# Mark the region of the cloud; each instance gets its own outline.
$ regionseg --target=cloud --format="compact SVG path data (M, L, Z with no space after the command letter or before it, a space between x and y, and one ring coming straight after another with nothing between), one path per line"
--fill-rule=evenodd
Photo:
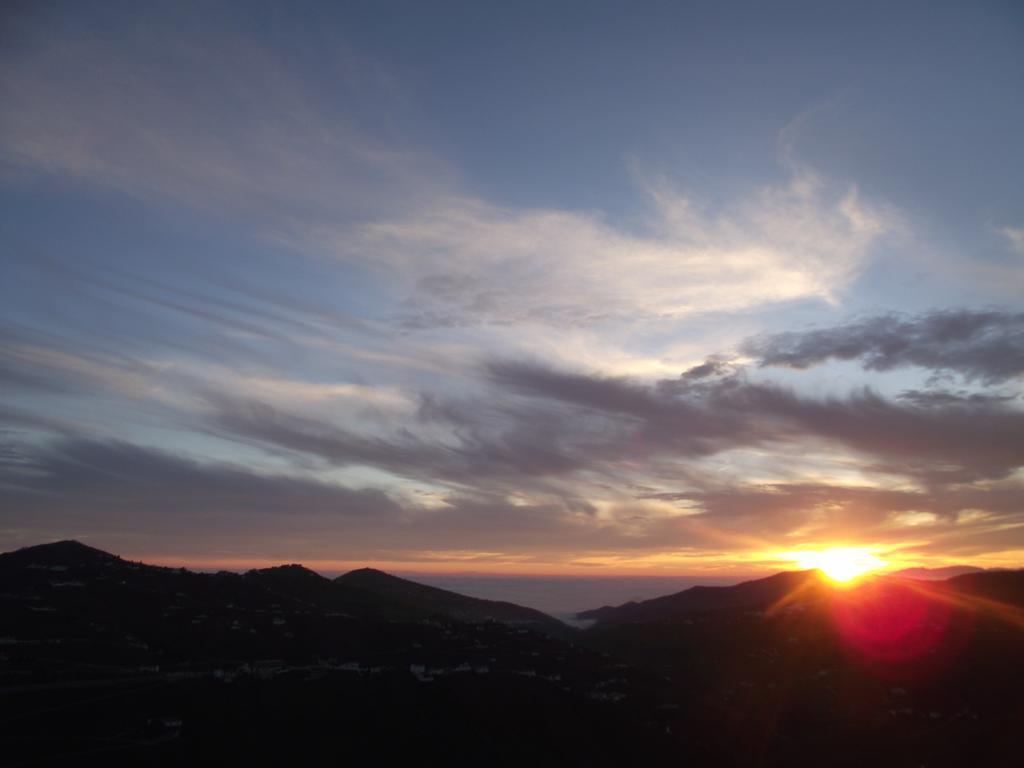
M961 400L951 407L939 407L935 402L926 407L890 401L865 387L844 398L813 399L777 385L750 381L741 372L712 380L688 378L687 374L646 385L625 380L558 371L532 364L503 362L490 365L488 374L498 386L528 396L552 400L629 419L636 425L635 445L677 456L701 457L736 448L798 443L815 439L858 452L874 463L874 471L906 475L925 482L964 482L976 479L1004 477L1024 464L1024 413L999 400Z
M268 557L363 561L391 557L413 561L439 557L450 560L454 551L483 561L516 557L526 562L546 552L562 555L595 549L640 548L665 541L664 532L640 536L596 519L585 502L557 498L530 502L511 500L504 494L475 489L446 494L439 505L422 506L372 488L351 488L294 475L256 473L231 464L195 461L125 442L68 438L46 445L21 444L16 451L0 451L0 499L6 512L0 527L0 542L35 542L56 532L138 551L184 553L194 557L253 554ZM637 502L636 509L656 507L658 502Z
M648 387L628 380L557 371L538 364L504 361L491 363L487 369L492 382L499 387L525 396L557 401L589 411L592 419L595 413L611 416L630 425L631 439L621 442L622 450L669 451L675 455L694 457L709 455L743 444L757 444L762 438L758 431L728 411L712 412L693 399L672 396L665 387L677 384L672 380L661 386Z
M1019 395L990 394L974 392L941 390L937 389L929 390L918 390L914 389L901 392L898 396L899 400L908 402L919 407L952 407L991 404L989 405L1009 404L1018 399Z
M460 488L578 498L620 498L628 485L699 474L699 463L712 457L743 450L783 452L797 448L847 461L853 455L867 474L904 477L928 486L1007 477L1024 464L1024 415L1007 398L920 396L891 401L866 388L841 398L811 398L773 384L751 381L739 370L694 377L692 369L679 377L645 384L625 379L559 371L537 364L503 361L486 365L487 397L471 398L422 396L417 419L382 423L369 432L356 431L329 418L314 418L261 402L207 393L210 410L202 413L203 424L216 435L319 460L336 467L372 467L399 477Z
M388 126L390 108L401 101L388 77L343 42L322 31L319 37L305 36L306 45L317 47L323 56L316 71L303 70L297 65L309 53L279 46L273 51L256 25L223 18L207 6L185 7L172 14L154 8L144 15L112 8L73 27L65 20L58 34L53 19L23 23L17 46L9 46L1 62L0 95L6 105L0 122L0 146L9 161L149 196L153 195L228 213L269 217L283 233L297 221L350 217L414 201L449 177L447 169L421 151L405 150Z
M647 212L641 221L612 223L602 212L502 207L467 194L455 171L415 144L416 124L393 80L341 40L317 39L327 73L302 69L303 56L269 46L254 29L217 27L224 22L185 12L172 18L158 15L143 24L133 13L105 21L110 27L103 36L89 34L87 24L71 35L36 30L0 59L0 154L17 165L247 220L255 232L317 256L328 254L375 272L397 304L389 314L402 329L523 324L564 327L600 325L615 321L655 321L803 299L834 301L860 273L880 238L899 224L891 209L862 199L854 186L831 184L807 169L796 169L781 183L756 188L713 210L661 181L643 189ZM217 321L189 298L136 289L135 293L171 310ZM243 321L222 305L220 315Z
M1007 239L1008 243L1012 249L1019 254L1024 255L1024 228L1005 227L999 230L1002 235Z
M327 556L325 535L331 535L333 545L365 529L384 530L397 524L407 512L400 504L377 488L353 488L304 476L260 473L222 462L200 462L126 442L69 436L44 444L11 441L8 451L0 452L0 503L5 511L0 524L0 539L5 547L32 544L55 537L79 538L119 552L187 554L196 557L218 552L294 559L296 554Z
M28 410L0 405L0 435L5 428L38 430L53 434L71 435L80 431L81 425Z
M32 9L0 54L0 157L5 171L31 169L66 182L42 193L110 190L219 217L230 226L199 231L200 257L182 253L194 240L159 240L164 225L142 227L156 245L140 249L108 233L54 259L18 251L9 258L16 272L0 335L2 532L97 530L167 539L186 551L202 536L218 547L291 545L322 556L400 550L415 558L434 552L580 553L753 546L821 524L836 532L867 524L880 535L913 522L957 526L972 508L992 525L1013 523L1018 490L992 490L1024 466L1024 416L1010 395L931 389L888 399L867 388L824 400L751 378L736 361L705 352L728 347L763 317L750 310L799 301L839 303L902 220L897 212L784 156L782 180L744 189L715 206L665 180L638 180L639 214L501 205L479 197L416 139L427 134L402 88L382 68L329 31L268 33L206 5L184 8L138 13L114 5L75 14ZM753 338L742 349L762 366L805 368L840 358L882 371L912 365L990 385L1018 380L1024 366L1024 314L951 310L914 316L893 314L816 331ZM847 472L842 482L899 484L900 491L824 484L812 461ZM103 436L161 439L192 458ZM564 368L508 360L519 353L559 361ZM1021 230L1001 231L1019 251ZM504 355L478 370L480 355ZM608 374L643 372L642 381Z
M742 346L743 353L755 358L760 366L780 366L803 369L831 360L859 360L867 370L885 371L908 366L917 366L941 372L956 372L969 381L977 380L989 384L1011 380L1024 373L1024 314L998 311L944 310L916 316L889 314L841 326L802 332L790 332L748 339Z
M540 324L563 327L603 325L618 321L673 320L700 312L741 310L765 304L811 298L830 301L859 274L878 238L896 225L891 213L861 201L852 190L837 190L805 171L781 185L753 190L748 197L714 211L703 210L693 201L665 187L649 190L650 216L637 231L610 224L602 215L553 209L515 210L454 196L405 217L372 221L334 235L321 234L341 257L404 276L407 299L397 318L405 328Z
M688 381L694 381L714 376L721 376L729 373L734 370L733 364L729 360L711 357L701 364L692 367L680 375L682 379Z
M16 455L0 457L0 490L6 512L2 527L7 533L37 530L71 532L139 533L155 539L165 537L180 544L210 534L226 541L235 533L241 539L249 538L249 531L260 531L264 536L304 527L315 530L346 528L346 522L370 519L393 521L402 515L401 507L380 490L352 489L303 477L263 474L225 463L203 463L124 442L68 437L46 445L18 444Z
M423 394L361 426L342 404L378 400L376 389L201 370L85 356L80 360L33 352L33 368L18 345L20 370L46 372L69 391L92 385L124 397L160 397L170 388L189 409L190 429L283 458L276 475L217 462L195 461L121 442L75 438L77 427L12 415L13 426L65 436L48 449L27 446L9 455L0 483L13 511L4 523L8 538L36 530L125 532L175 541L174 526L209 532L211 542L231 541L237 526L250 526L249 546L270 535L325 557L391 551L413 560L429 552L493 552L528 557L646 557L675 550L741 552L769 548L792 534L854 536L859 527L884 542L913 527L916 536L975 536L977 547L997 547L996 526L1014 524L1020 489L987 487L1024 466L1024 418L1012 398L974 393L911 391L892 401L864 388L839 398L813 398L773 384L751 380L739 364L714 357L673 377L646 382L506 360L487 363L474 393ZM804 460L809 456L859 468L861 482L902 483L918 490L857 489L818 482ZM735 468L747 456L767 456L756 475L776 478L753 490L711 464L721 457ZM325 480L337 469L355 485L377 482L390 491L346 488Z
M46 334L29 332L19 328L6 327L0 322L0 381L5 382L11 391L45 392L69 394L80 393L107 393L127 398L175 399L160 381L159 371L153 365L121 355L92 349Z
M198 461L121 441L92 440L68 435L47 444L11 442L0 454L0 498L6 511L0 533L7 541L34 541L54 530L141 551L190 552L192 556L255 553L263 557L322 559L403 559L409 562L466 557L487 561L543 562L576 560L683 563L770 550L793 536L869 540L895 548L911 545L926 554L939 539L946 551L993 552L1021 538L1022 489L1012 481L908 490L809 482L735 486L709 475L684 490L637 489L624 481L644 475L634 468L615 478L618 462L637 459L638 447L685 461L686 440L650 430L649 419L665 418L673 402L689 396L693 410L719 410L725 400L705 383L701 394L616 382L591 381L587 393L576 397L580 380L543 379L522 369L516 390L550 400L549 419L561 414L551 455L538 454L538 445L500 439L520 411L510 402L505 410L455 411L481 433L454 447L405 434L373 440L256 405L224 404L217 423L237 437L343 464L362 463L416 478L448 480L429 500L391 485L391 491L343 486L301 473L266 473L222 462ZM572 428L587 411L600 411L581 430L596 438L595 424L627 424L653 439L620 439L605 431L605 440L583 444ZM779 414L749 410L742 414L765 439L795 438L795 433L766 429ZM435 412L425 418L428 426L453 420ZM488 418L508 419L488 432L479 422ZM724 448L729 431L721 428L715 438ZM596 472L607 484L585 479ZM681 429L687 422L677 419L670 429ZM671 474L657 484L671 487ZM494 376L515 372L507 365Z
M335 466L365 466L380 469L401 477L419 479L427 482L453 483L465 487L485 487L496 484L524 489L534 479L563 475L583 468L581 461L566 444L557 415L537 409L520 411L512 417L488 425L484 412L465 413L456 429L438 435L417 433L405 426L394 431L375 434L358 433L323 420L310 418L255 401L242 401L211 395L210 401L214 408L208 427L226 436L256 441L271 448L315 457ZM441 411L428 405L426 419L438 419Z
M853 540L922 551L934 548L951 550L964 545L977 551L1008 549L1024 542L1024 488L1018 484L988 487L944 488L940 491L912 491L860 486L843 486L815 483L777 484L729 486L704 490L650 494L652 498L687 501L697 506L711 525L721 532L740 531L778 543L788 536L798 535L811 540Z

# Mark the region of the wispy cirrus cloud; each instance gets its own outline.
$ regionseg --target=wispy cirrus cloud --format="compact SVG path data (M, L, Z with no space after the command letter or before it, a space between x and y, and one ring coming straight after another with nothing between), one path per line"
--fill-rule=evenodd
M1019 228L1015 227L1002 227L999 231L1006 239L1010 247L1019 254L1024 255L1024 227Z
M585 504L552 498L524 501L479 488L445 494L440 503L425 505L372 488L352 488L299 475L259 473L225 462L202 462L122 441L104 441L70 437L41 446L25 444L10 455L0 452L0 493L14 511L0 522L0 530L8 540L33 542L41 530L59 530L91 540L100 537L135 550L176 552L187 542L193 556L232 555L333 560L397 558L412 562L440 557L452 559L454 552L479 561L560 559L578 552L642 551L669 534L679 546L683 533L673 532L665 519L643 532L598 521ZM633 512L658 506L658 501L634 503ZM86 507L80 503L84 496L92 500Z
M694 176L694 166L658 157L666 177L592 195L593 209L572 207L582 196L547 194L531 205L526 194L486 197L430 146L431 126L417 110L417 77L404 84L333 31L237 24L239 13L178 5L141 14L104 7L65 23L35 8L0 55L0 160L28 215L2 260L13 267L0 310L0 358L3 494L15 503L6 530L131 530L172 540L180 519L222 545L259 522L248 542L282 540L319 556L400 549L410 558L532 557L546 551L566 560L618 552L668 558L674 550L728 556L800 535L838 536L861 530L884 541L905 529L968 547L998 546L997 530L1017 537L1024 424L1015 387L1023 371L1022 314L978 308L836 320L874 302L878 282L907 278L919 265L909 219L880 198L799 164L789 131L757 180ZM832 370L798 373L836 360L856 362L858 381L829 382L832 398L813 393ZM959 272L1012 291L1008 272L951 255ZM33 219L39 200L51 201L61 237L47 238ZM890 397L873 388L872 373L894 371L906 391ZM118 226L126 211L162 211L161 221ZM748 337L765 328L793 328L826 317L816 330ZM38 175L57 181L26 193L19 184ZM955 375L963 388L938 389L934 380ZM999 233L1015 249L1020 231L1008 227Z
M363 466L382 470L397 476L467 488L483 484L506 491L569 495L608 494L596 490L597 484L620 489L611 494L620 497L631 482L663 482L666 476L684 476L707 459L736 451L784 450L813 444L815 455L856 456L863 471L878 477L904 478L927 487L1009 477L1024 464L1024 450L1018 437L1024 432L1024 416L1011 399L990 397L925 397L891 400L866 388L843 397L815 398L775 384L754 381L735 368L719 376L683 375L650 383L560 371L540 365L504 361L487 366L485 396L466 398L421 395L418 418L412 422L401 412L385 415L367 432L328 416L314 416L288 407L209 392L203 395L210 407L198 413L206 427L227 438L250 441L342 467Z
M592 325L650 320L676 320L700 312L741 310L762 305L808 298L830 301L860 273L878 239L897 225L893 212L861 200L854 189L838 188L803 170L783 185L752 190L747 198L716 210L703 209L697 202L665 186L647 190L650 214L637 230L614 225L598 214L556 210L513 210L466 198L452 198L405 218L374 221L329 238L342 257L364 261L407 276L407 301L398 311L399 322L407 328L472 325Z
M184 7L181 13L158 12L144 19L112 9L99 14L110 29L99 32L82 23L78 31L55 37L43 18L38 29L27 23L4 55L0 89L6 107L0 120L0 145L8 161L151 197L162 198L234 215L270 218L269 225L285 233L293 222L347 218L379 210L385 201L390 208L434 192L450 171L425 153L382 138L390 116L376 111L374 104L399 101L387 76L340 39L326 33L313 44L323 47L327 64L319 81L300 75L287 52L260 43L257 31L209 11ZM350 109L338 108L338 90L345 92Z
M182 34L152 37L152 29L118 19L124 39L116 47L85 31L62 40L24 35L28 42L5 54L0 91L7 108L0 120L0 150L9 162L154 199L170 200L224 216L245 218L264 236L315 256L328 254L372 271L394 301L389 316L405 330L457 326L588 326L676 319L699 313L739 310L800 299L835 300L863 270L880 238L899 227L899 216L888 207L860 196L853 185L832 183L808 170L795 168L783 183L755 186L732 202L711 207L663 182L640 185L646 213L630 225L601 213L554 208L518 208L496 205L467 192L455 171L393 126L410 118L386 73L341 41L320 40L331 74L320 83L243 29L210 45L210 36L178 18L164 22ZM169 310L200 311L180 297L159 296Z
M576 454L568 441L581 436L581 429L571 433L560 430L566 420L550 410L524 409L488 425L488 413L470 412L454 428L437 432L402 424L370 434L258 402L219 397L210 399L214 409L210 414L209 427L229 436L258 441L267 446L309 456L337 466L363 466L383 470L397 476L418 479L425 482L454 484L464 488L479 486L524 490L543 483L544 478L563 476L586 467L587 453Z
M262 473L224 462L204 462L122 441L106 441L70 435L46 444L18 444L17 456L0 457L0 486L11 511L1 524L8 537L20 535L31 537L36 530L59 530L88 537L96 535L153 542L172 548L202 532L225 546L250 547L254 542L248 531L275 530L283 537L291 530L299 538L371 519L379 526L387 526L402 515L402 506L377 489L353 489L305 477ZM146 534L132 536L130 532L143 530Z
M796 536L842 540L870 540L894 552L926 556L954 552L970 557L1024 546L1024 525L1020 519L1020 487L1009 485L930 492L814 484L743 485L646 494L597 510L578 500L554 497L522 498L477 487L446 493L429 505L372 488L353 488L300 475L260 473L224 462L203 462L121 441L101 441L69 436L46 445L25 445L0 453L0 492L11 507L0 528L8 540L33 542L42 530L59 530L91 540L100 538L137 551L174 553L187 544L192 557L248 556L332 560L402 559L410 563L470 559L484 565L513 560L525 566L535 562L644 563L677 568L719 559L724 548L740 563ZM674 505L685 500L688 512Z

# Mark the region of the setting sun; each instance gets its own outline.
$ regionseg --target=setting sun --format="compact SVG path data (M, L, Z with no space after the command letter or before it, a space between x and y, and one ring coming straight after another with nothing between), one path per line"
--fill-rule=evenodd
M825 550L809 551L794 553L793 558L801 567L819 569L830 579L836 582L845 583L869 572L880 569L886 562L864 548L833 548Z

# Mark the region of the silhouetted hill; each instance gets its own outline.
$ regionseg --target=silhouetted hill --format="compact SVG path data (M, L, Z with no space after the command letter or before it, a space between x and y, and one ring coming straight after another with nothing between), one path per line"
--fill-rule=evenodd
M745 582L729 587L693 587L681 592L640 602L631 602L615 607L607 606L577 614L577 618L606 624L654 622L678 618L692 613L739 610L765 610L784 598L805 601L821 600L832 589L817 570L798 572L784 572L762 579ZM908 579L922 582L921 589L936 598L942 595L956 594L966 597L979 597L1024 607L1024 570L1010 571L987 570L966 566L957 566L947 569L932 569L925 578L913 575L916 569L871 577L849 589L863 591L868 585ZM953 578L941 579L937 578L944 570L953 573Z
M539 611L506 602L479 599L397 577L372 568L364 568L351 571L336 578L336 584L375 595L394 606L403 606L413 614L441 616L468 622L495 621L535 626L563 632L566 627L552 617Z
M0 764L152 765L181 766L212 763L259 765L417 762L424 765L563 766L795 766L1018 765L1024 665L1024 571L968 573L943 582L879 576L838 588L813 571L785 573L724 588L697 588L649 601L598 610L609 616L585 632L553 631L545 615L506 603L478 600L364 568L330 581L296 564L236 573L203 574L127 561L71 541L0 554L0 723Z
M266 589L270 595L299 602L323 610L342 611L351 616L387 618L413 618L408 611L404 611L387 600L382 600L362 590L350 588L322 576L300 565L293 564L249 571L243 575L245 579Z
M892 572L889 575L905 578L911 578L920 580L935 581L940 581L964 574L980 572L985 569L972 566L960 565L962 566L950 566L938 568L930 568L920 567L903 569L898 571Z
M27 547L8 553L0 554L0 567L15 567L34 564L38 566L74 567L123 562L119 557L74 540L64 540L45 544Z
M731 610L764 610L799 589L808 590L805 599L810 597L820 585L821 579L820 571L812 571L782 572L772 576L727 587L696 586L677 593L640 602L632 601L617 607L608 606L578 613L576 618L604 623L643 622L657 621L673 618L695 612Z
M571 632L546 615L511 604L477 600L378 573L358 573L338 584L296 564L236 573L206 574L127 561L70 541L0 555L0 720L11 727L0 729L0 763L101 765L326 764L414 761L427 765L623 765L635 758L649 764L674 750L664 728L635 713L655 709L651 677L619 669L617 661L560 639L554 629Z
M208 574L131 562L75 541L70 540L29 547L0 555L0 574L6 573L15 582L45 587L62 599L74 594L84 606L94 594L110 600L109 609L137 597L140 591L148 595L154 606L162 600L176 604L190 602L213 609L222 603L268 611L270 606L287 609L326 611L352 618L391 621L412 621L429 618L471 622L492 621L529 625L550 631L563 631L567 629L561 622L541 612L510 603L482 600L412 582L372 569L362 569L331 580L297 564L251 570L243 575L227 572ZM54 592L54 586L78 588ZM114 585L122 588L107 594Z
M682 728L691 735L702 734L716 764L752 766L845 765L1011 766L1019 763L1018 730L1022 712L1019 691L1024 682L1024 572L971 573L943 582L888 577L866 578L851 585L834 586L822 579L814 590L802 590L798 579L791 583L799 592L770 611L760 610L765 601L740 599L728 590L712 593L723 598L715 611L683 593L654 604L658 611L616 610L582 634L587 644L616 658L661 675L686 695L681 696ZM775 590L753 583L769 600ZM775 584L785 590L785 578Z
M996 571L987 571L964 574L954 577L943 583L946 588L960 594L983 598L1017 606L1024 607L1024 569L1020 570Z

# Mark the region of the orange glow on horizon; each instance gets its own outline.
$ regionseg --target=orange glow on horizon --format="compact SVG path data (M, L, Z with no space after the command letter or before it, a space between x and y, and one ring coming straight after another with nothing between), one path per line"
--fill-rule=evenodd
M468 575L520 577L654 577L743 581L762 578L784 570L820 569L837 587L851 584L867 573L913 567L937 568L949 565L963 565L963 561L932 558L906 557L881 547L844 544L785 551L767 548L741 550L729 556L723 553L674 553L637 554L617 552L584 553L563 558L547 554L522 554L475 552L404 552L392 557L363 559L311 557L297 553L234 555L192 555L127 551L118 552L122 557L154 565L203 571L243 571L297 563L319 573L336 574L367 567L415 578L415 574L432 575ZM983 567L1021 567L1021 558L975 558L970 563Z
M864 575L884 568L888 563L866 548L850 547L810 550L791 553L788 557L802 568L821 570L831 581L841 584L848 584Z
M121 554L124 558L157 566L209 572L221 570L237 572L274 567L286 564L299 564L320 574L339 574L362 568L372 568L412 578L418 575L474 575L502 577L642 577L730 579L739 582L763 577L779 570L778 562L758 560L712 561L696 558L682 562L669 560L616 562L588 562L575 559L565 563L552 560L528 561L493 559L431 559L361 560L308 558L290 555L255 557L195 557L147 554L134 552Z

